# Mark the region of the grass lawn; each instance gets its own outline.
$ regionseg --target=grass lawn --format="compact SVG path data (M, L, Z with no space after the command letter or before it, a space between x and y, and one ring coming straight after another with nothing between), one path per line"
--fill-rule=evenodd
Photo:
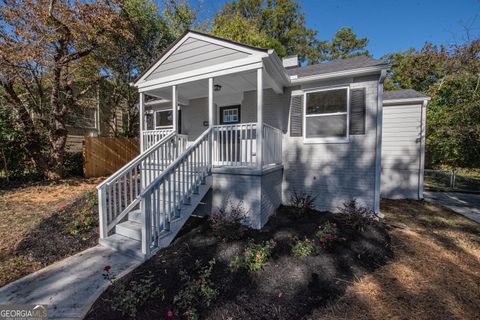
M99 181L94 179L90 180L75 178L60 181L35 183L5 190L0 190L0 287L6 284L42 268L47 265L92 246L98 242L98 213L95 188Z
M384 200L381 207L386 216L385 223L367 226L363 232L353 228L337 215L327 214L310 214L299 219L292 216L290 208L283 208L261 231L249 230L237 240L221 240L213 235L206 221L191 219L186 231L168 248L161 251L127 276L117 281L96 301L86 319L167 319L195 318L196 314L202 319L477 319L480 312L480 225L451 212L423 202ZM325 226L327 221L337 225L337 238L328 249L315 240L319 224ZM317 252L313 255L301 258L292 255L292 243L305 237L315 241ZM248 269L257 266L257 258L266 263L258 270ZM110 272L115 274L115 265Z

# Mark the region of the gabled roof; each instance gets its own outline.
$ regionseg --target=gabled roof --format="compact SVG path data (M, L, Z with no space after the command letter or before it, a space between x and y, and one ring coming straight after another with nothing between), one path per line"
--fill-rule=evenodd
M386 100L394 100L409 99L413 99L417 98L422 99L428 99L429 97L420 92L417 91L413 89L400 89L402 90L385 91L383 94L383 99Z
M262 52L263 53L268 53L270 49L261 48L248 45L212 35L206 33L190 30L187 29L154 60L155 61L148 66L134 81L135 84L141 79L148 73L152 71L156 67L158 67L159 62L162 60L167 59L169 55L175 52L174 48L178 46L179 42L183 41L187 36L192 35L197 35L209 38L213 40L220 41L228 45L229 44L236 47L240 48L244 48L250 51Z
M304 66L296 68L287 69L287 73L291 76L296 76L299 78L337 72L371 67L388 68L388 65L384 61L375 59L365 56L360 56L351 58L341 59L319 64Z

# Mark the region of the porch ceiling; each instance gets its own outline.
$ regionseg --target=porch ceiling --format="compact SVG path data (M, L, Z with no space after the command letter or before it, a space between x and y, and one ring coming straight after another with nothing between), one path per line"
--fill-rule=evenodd
M223 96L241 93L242 92L256 90L256 70L247 72L232 74L214 78L214 85L221 85L221 91L214 91L214 96ZM192 99L200 98L208 96L208 79L182 84L178 86L178 94L180 103ZM172 87L167 87L146 92L149 95L168 100L171 100ZM264 88L270 88L267 84Z

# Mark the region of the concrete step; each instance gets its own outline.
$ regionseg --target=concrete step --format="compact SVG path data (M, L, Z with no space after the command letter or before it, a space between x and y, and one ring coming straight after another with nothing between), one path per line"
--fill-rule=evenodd
M126 221L121 223L120 223L115 226L115 233L132 239L140 241L141 240L142 232L142 224L138 222L129 220Z
M99 242L100 245L104 246L123 253L124 254L133 258L138 259L144 260L145 258L141 251L141 241L137 240L117 234L114 234L104 239L100 239Z
M136 222L141 224L143 221L142 214L140 209L136 209L131 211L128 213L128 220L131 221Z

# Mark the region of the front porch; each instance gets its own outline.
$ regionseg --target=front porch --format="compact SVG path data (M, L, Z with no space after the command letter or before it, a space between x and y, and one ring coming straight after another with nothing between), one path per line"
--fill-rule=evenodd
M141 92L140 111L142 115L141 134L141 144L143 153L171 132L180 133L188 138L187 147L206 130L211 129L211 162L214 171L227 172L258 173L273 166L280 166L282 162L282 130L270 124L264 122L264 92L275 90L263 78L270 78L263 67L253 70L229 74L218 77L188 82Z

